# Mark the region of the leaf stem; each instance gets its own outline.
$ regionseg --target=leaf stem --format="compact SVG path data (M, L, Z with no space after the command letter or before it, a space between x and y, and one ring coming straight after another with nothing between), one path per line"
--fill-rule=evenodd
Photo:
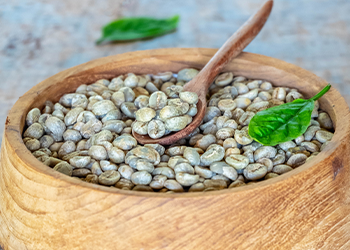
M320 92L310 99L315 101L317 100L325 94L331 87L331 86L329 83L327 86L323 88Z

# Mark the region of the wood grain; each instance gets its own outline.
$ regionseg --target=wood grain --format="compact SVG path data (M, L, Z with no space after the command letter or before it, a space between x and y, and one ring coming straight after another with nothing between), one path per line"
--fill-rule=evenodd
M24 146L21 138L26 112L33 107L42 107L45 100L50 96L54 102L65 92L72 91L81 83L91 83L102 77L110 78L126 72L145 73L170 70L177 71L186 67L202 68L217 50L195 48L191 49L166 49L142 51L103 58L69 69L51 77L37 85L19 99L9 114L1 149L0 188L0 238L5 250L60 249L78 250L129 249L281 249L349 249L350 212L349 125L350 114L346 102L334 87L320 99L321 107L329 113L336 128L335 134L330 144L313 160L290 172L278 177L252 185L227 190L205 193L161 194L126 191L82 182L58 173L39 162ZM223 69L252 78L266 79L278 86L298 87L307 97L313 96L327 83L308 71L276 59L254 54L243 53Z
M197 113L193 118L191 123L186 128L158 139L153 139L147 135L141 135L133 131L132 132L135 138L141 144L153 144L157 143L163 145L170 145L175 143L179 140L184 138L191 134L196 128L198 128L204 117L206 110L206 97L209 88L215 78L230 61L242 52L245 47L257 36L266 22L271 12L273 5L273 0L269 0L264 3L256 13L249 18L221 47L209 61L194 78L183 86L183 90L197 93L198 96Z

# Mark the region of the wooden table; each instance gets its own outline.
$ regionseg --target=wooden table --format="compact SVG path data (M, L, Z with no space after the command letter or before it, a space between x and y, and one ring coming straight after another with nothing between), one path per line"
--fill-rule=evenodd
M184 0L168 1L157 0L121 1L110 0L100 1L76 1L64 0L47 2L43 0L23 0L21 1L10 1L5 4L0 4L0 107L0 131L2 131L8 111L19 97L39 82L56 73L73 66L101 57L130 51L170 47L219 47L259 6L264 0L235 1L231 0L213 1L209 0L193 1ZM346 0L277 0L270 19L259 36L247 47L246 51L272 56L300 66L311 71L332 83L345 97L350 104L350 33L350 2ZM101 26L116 18L124 16L144 16L167 17L180 13L181 19L179 27L176 32L151 40L128 43L99 46L95 46L94 41L99 38Z

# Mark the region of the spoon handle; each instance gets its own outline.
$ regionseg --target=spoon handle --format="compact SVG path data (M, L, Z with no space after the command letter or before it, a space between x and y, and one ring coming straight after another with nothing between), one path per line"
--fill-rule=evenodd
M199 93L200 98L204 98L210 85L218 74L219 74L226 65L229 62L239 54L240 54L245 47L253 40L260 31L264 25L269 16L272 9L273 4L273 0L268 0L258 11L245 22L241 28L234 33L223 45L199 73L194 79L192 79L186 88L185 87L186 91L193 91L198 93L198 88L202 89L201 93Z

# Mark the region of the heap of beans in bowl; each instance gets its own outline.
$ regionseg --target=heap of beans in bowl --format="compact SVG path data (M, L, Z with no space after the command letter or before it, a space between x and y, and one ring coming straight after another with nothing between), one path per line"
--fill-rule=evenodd
M46 100L45 107L41 110L35 108L29 111L26 117L26 128L23 134L23 140L26 146L38 160L57 171L82 181L115 188L127 190L174 193L174 192L198 192L219 190L247 185L279 176L296 168L313 158L322 150L332 138L334 130L332 122L328 114L319 108L319 102L315 100L311 115L311 121L307 124L305 132L292 140L269 146L264 145L253 139L248 132L250 122L255 115L274 107L305 97L295 89L273 86L269 81L248 79L242 76L235 76L230 72L221 73L212 84L207 94L207 109L202 124L190 135L169 146L164 146L157 144L140 145L133 136L132 132L157 138L182 130L190 123L197 112L198 97L196 93L184 91L182 86L198 74L198 70L189 68L176 73L164 72L158 74L138 75L131 73L111 79L101 79L90 85L80 85L75 92L64 94L56 104Z

